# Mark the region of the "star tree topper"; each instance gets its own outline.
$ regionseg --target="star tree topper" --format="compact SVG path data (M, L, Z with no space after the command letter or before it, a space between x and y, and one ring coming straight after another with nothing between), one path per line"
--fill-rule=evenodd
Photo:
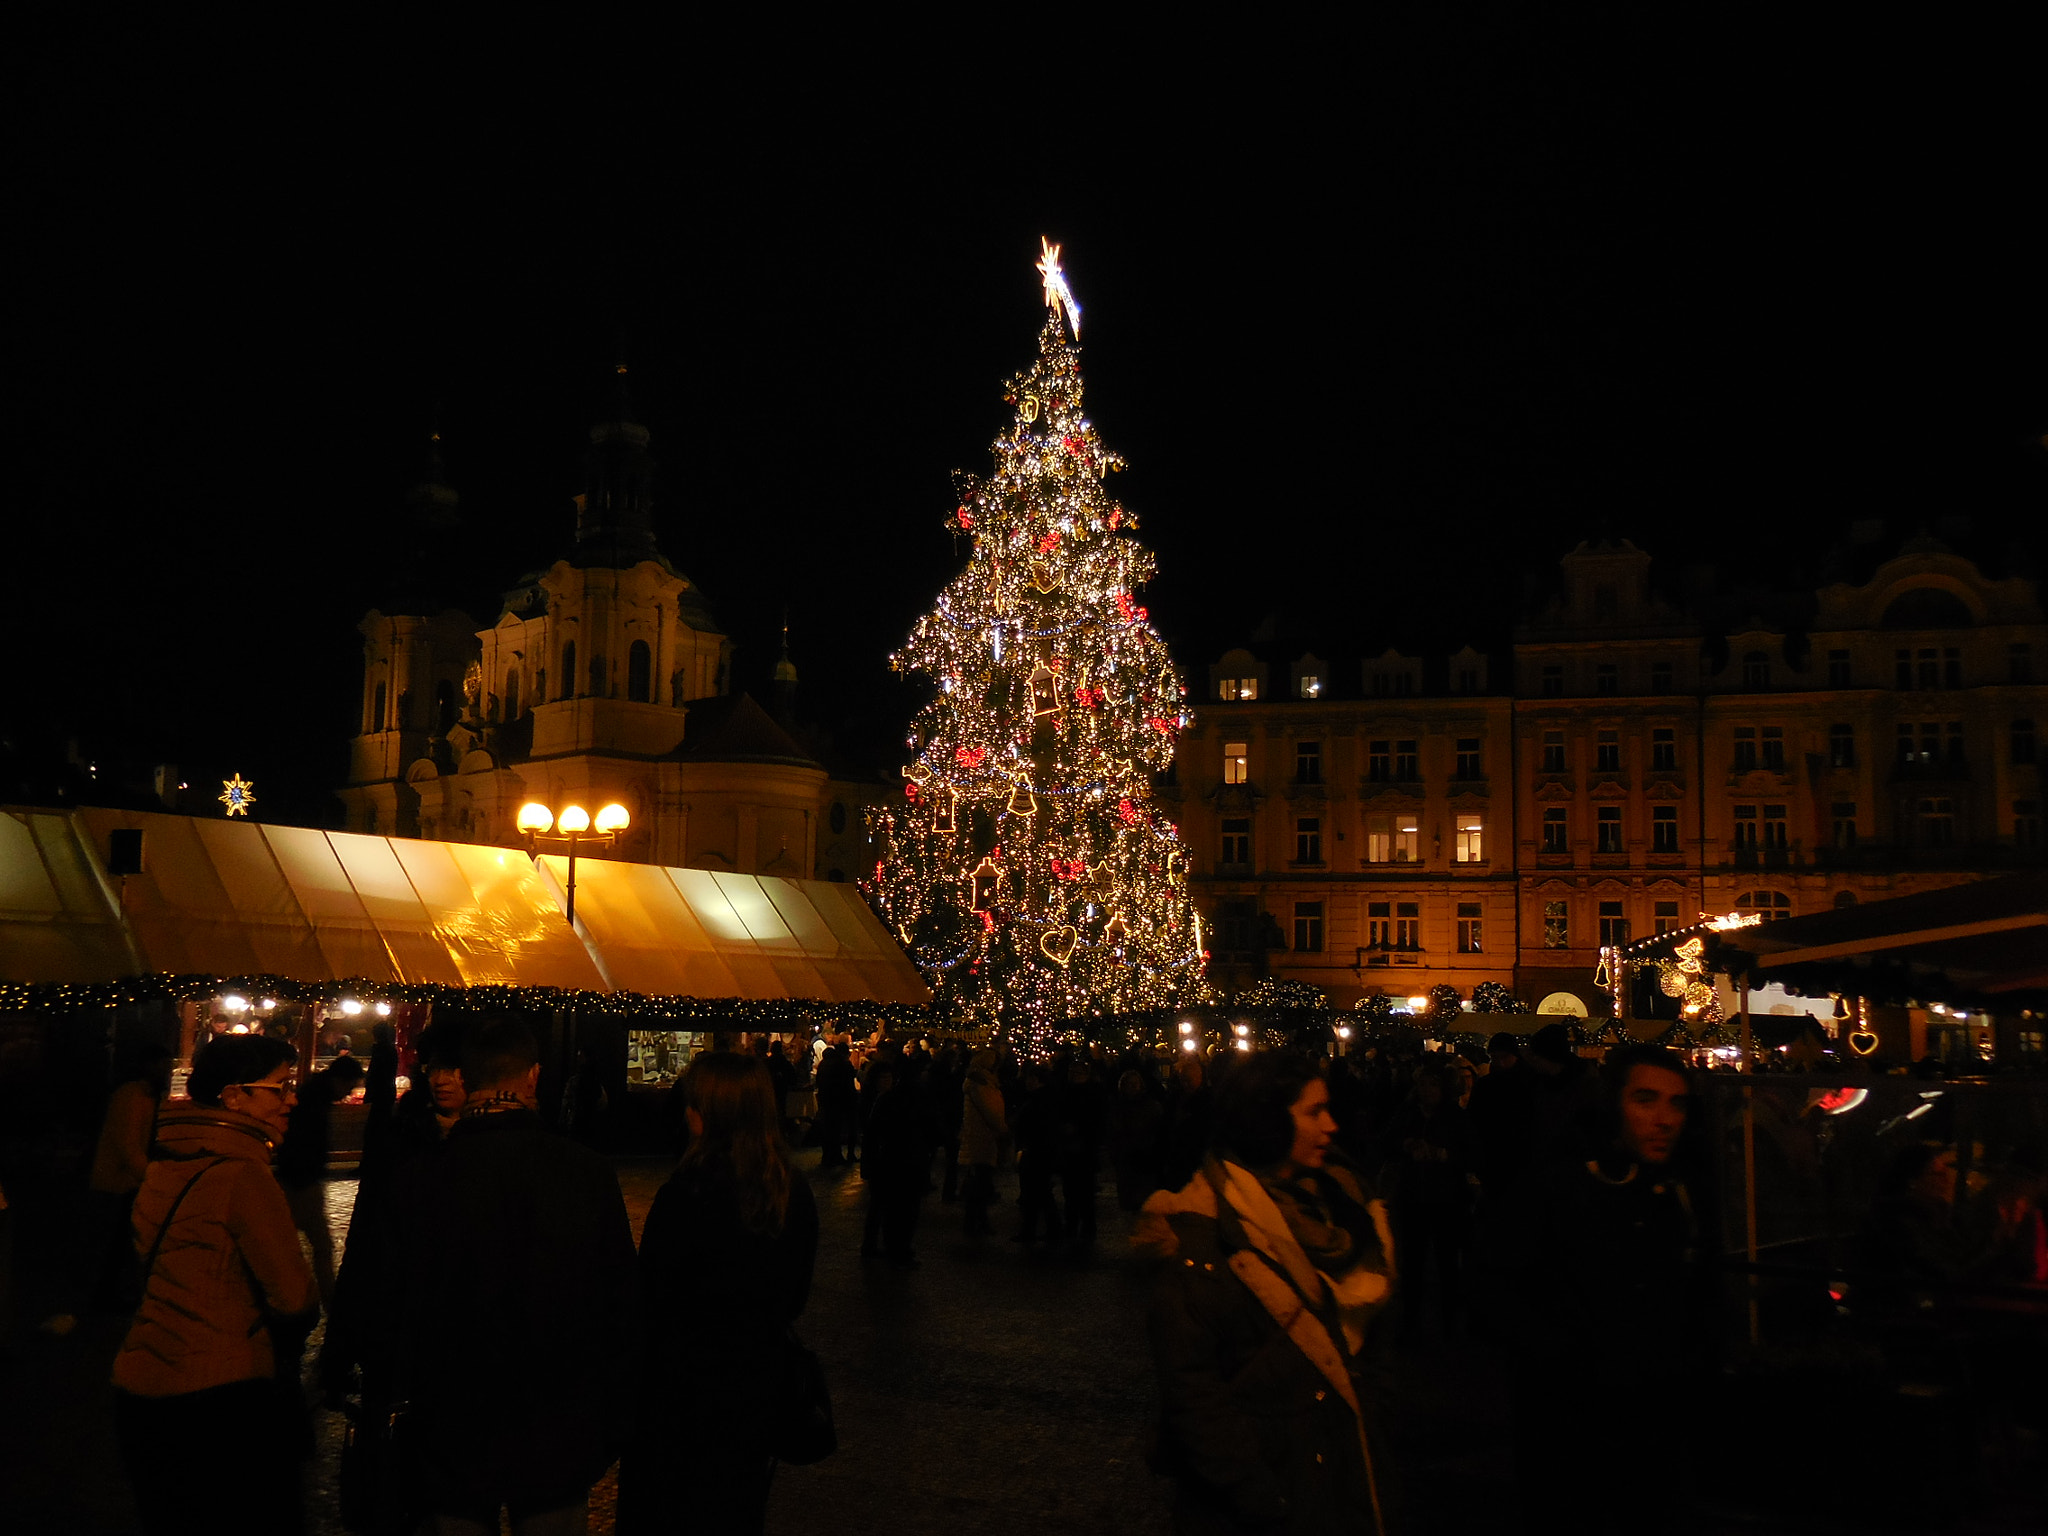
M1059 264L1060 246L1052 244L1043 235L1041 239L1042 257L1036 268L1043 277L1046 303L1057 315L1063 311L1077 341L1081 313Z
M252 783L245 781L237 771L232 779L223 782L223 793L217 797L226 808L226 814L230 817L248 814L249 807L255 803Z

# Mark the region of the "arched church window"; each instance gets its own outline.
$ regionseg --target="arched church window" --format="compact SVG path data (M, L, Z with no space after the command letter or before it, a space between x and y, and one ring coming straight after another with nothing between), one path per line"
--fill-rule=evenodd
M519 714L520 678L516 668L506 670L504 692L504 717L508 722L518 720Z
M573 696L576 682L576 643L572 640L564 643L562 649L561 676L561 697L565 699Z
M651 649L645 640L634 640L629 651L628 697L634 702L652 702L652 662Z
M444 678L435 685L435 723L436 733L445 736L455 722L456 714L453 684Z
M385 727L387 703L387 683L380 681L375 686L370 714L365 731L371 733L382 731Z

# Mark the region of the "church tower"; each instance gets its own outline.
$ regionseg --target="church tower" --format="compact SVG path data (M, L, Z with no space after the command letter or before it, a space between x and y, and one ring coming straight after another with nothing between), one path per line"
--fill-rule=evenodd
M647 427L635 419L621 363L586 442L584 488L574 499L573 537L566 554L505 592L496 622L453 638L444 619L393 619L378 611L366 618L366 690L397 664L400 632L432 623L434 705L411 736L357 738L353 781L344 794L351 828L515 846L517 808L535 798L549 805L623 803L633 817L618 854L639 861L808 877L815 859L817 810L826 775L752 700L729 698L732 646L691 580L662 553L655 534L654 467Z

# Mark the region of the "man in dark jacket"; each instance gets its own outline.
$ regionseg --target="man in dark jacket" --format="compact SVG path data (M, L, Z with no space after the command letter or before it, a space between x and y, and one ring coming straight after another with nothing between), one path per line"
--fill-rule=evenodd
M469 1098L440 1155L417 1163L403 1201L403 1231L390 1284L392 1315L403 1320L400 1342L427 1500L446 1531L496 1531L499 1509L509 1509L515 1530L579 1530L589 1490L618 1454L633 1402L634 1246L617 1178L603 1157L545 1128L534 1108L539 1076L537 1044L531 1031L513 1020L495 1020L472 1029L463 1043L462 1074Z
M818 1064L815 1089L818 1102L819 1132L822 1148L820 1167L841 1166L848 1160L845 1154L853 1129L856 1081L845 1039L840 1036L832 1038Z

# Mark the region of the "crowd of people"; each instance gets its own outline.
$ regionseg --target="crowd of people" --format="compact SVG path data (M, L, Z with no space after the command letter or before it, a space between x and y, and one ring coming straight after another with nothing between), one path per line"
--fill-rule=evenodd
M865 1185L862 1259L913 1270L933 1196L964 1238L1089 1253L1106 1198L1129 1214L1137 1254L1152 1270L1149 1334L1160 1389L1155 1468L1174 1479L1178 1530L1375 1531L1400 1530L1410 1500L1390 1422L1394 1356L1426 1333L1470 1337L1496 1356L1511 1387L1517 1479L1526 1527L1637 1528L1643 1508L1681 1529L1684 1466L1662 1450L1689 1433L1719 1336L1716 1196L1690 1064L1672 1051L1629 1045L1589 1061L1561 1025L1492 1039L1485 1058L1369 1046L1347 1055L1065 1043L1038 1054L956 1040L720 1036L690 1062L671 1094L678 1160L635 1245L614 1167L577 1137L604 1108L589 1059L543 1116L539 1041L515 1019L428 1028L404 1097L388 1035L363 1070L347 1056L301 1079L291 1045L262 1035L217 1036L194 1060L185 1100L164 1103L168 1056L138 1053L110 1101L66 1298L135 1309L114 1368L120 1448L146 1531L301 1531L300 1466L312 1446L301 1363L317 1319L327 1319L317 1380L351 1422L341 1493L351 1528L376 1532L581 1532L592 1486L617 1462L619 1531L761 1530L802 1346L792 1328L806 1307L819 1240L818 1208L795 1148ZM1856 1248L1871 1305L1923 1306L1929 1289L1975 1278L2048 1286L2041 1170L2018 1155L1991 1200L1959 1217L1954 1150L1911 1140L1900 1149ZM370 1110L352 1218L339 1270L323 1197L330 1111L366 1079ZM232 1502L196 1496L189 1468L218 1443L236 1446ZM1607 1497L1588 1508L1562 1470L1594 1448Z

